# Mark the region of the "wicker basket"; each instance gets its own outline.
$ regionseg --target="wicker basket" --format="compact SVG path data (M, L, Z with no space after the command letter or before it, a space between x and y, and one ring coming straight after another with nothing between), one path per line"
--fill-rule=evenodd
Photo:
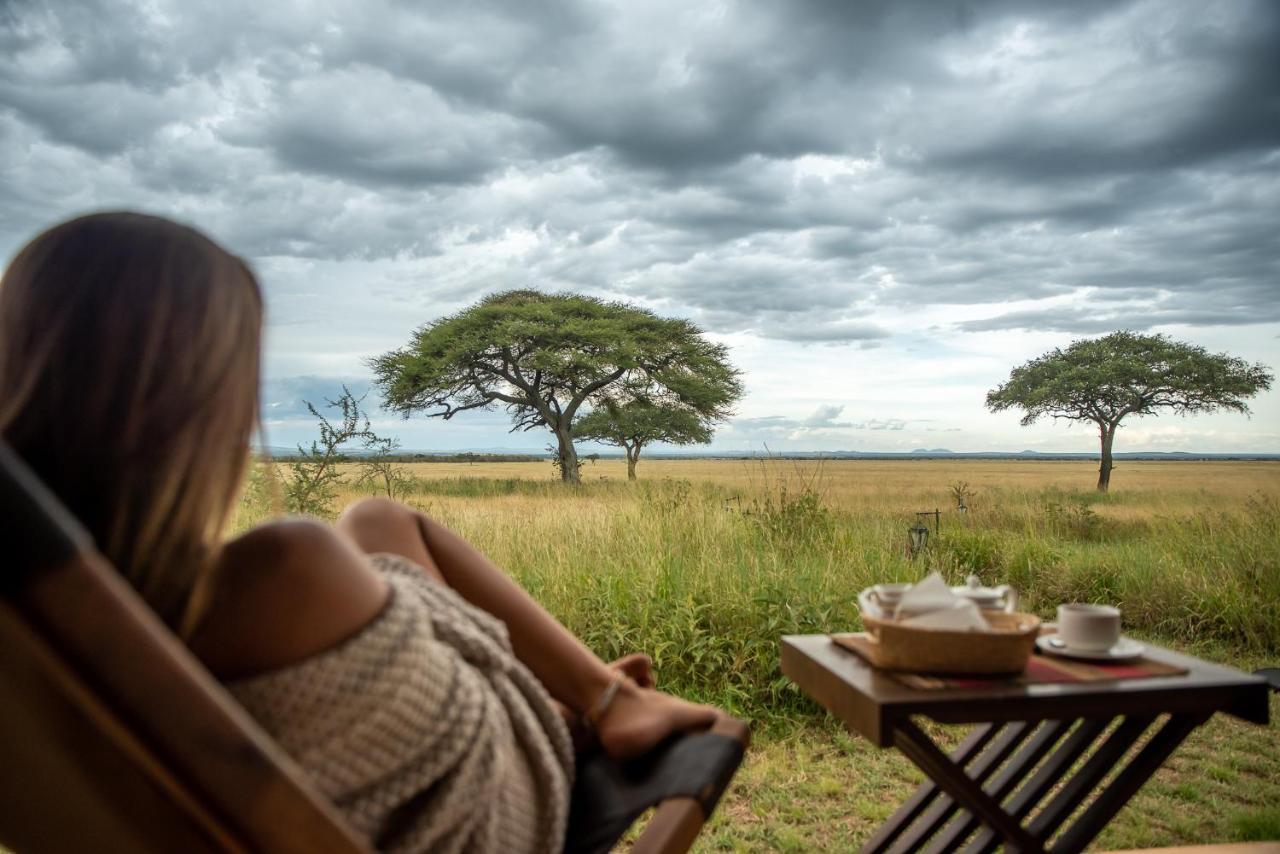
M1039 618L1029 613L984 612L984 616L993 628L991 632L950 630L913 627L878 618L864 612L861 619L867 632L876 642L876 664L883 669L927 673L977 675L1002 675L1022 673L1033 650L1040 626Z

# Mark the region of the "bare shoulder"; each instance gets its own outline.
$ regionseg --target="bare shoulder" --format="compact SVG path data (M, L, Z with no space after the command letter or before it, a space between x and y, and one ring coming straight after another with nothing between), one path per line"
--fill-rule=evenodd
M227 543L218 561L212 604L190 641L191 647L217 677L236 678L284 667L323 652L358 632L380 613L389 594L386 581L347 537L315 519L298 518L274 521L254 529Z

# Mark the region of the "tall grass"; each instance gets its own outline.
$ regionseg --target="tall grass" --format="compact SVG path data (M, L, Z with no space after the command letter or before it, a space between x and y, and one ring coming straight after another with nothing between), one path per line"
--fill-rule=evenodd
M1280 654L1280 467L1219 467L1208 494L1204 479L1185 479L1187 462L1150 470L1127 491L1120 472L1116 492L1104 497L1087 490L1089 470L1023 462L997 480L989 467L962 472L974 491L968 514L945 513L941 532L914 561L906 552L906 530L916 510L947 506L958 464L903 463L899 479L853 467L721 462L648 466L665 476L628 485L601 462L602 476L573 489L527 473L543 469L494 466L497 478L476 477L476 466L454 472L414 470L407 500L463 534L516 576L534 595L603 657L648 650L666 687L761 721L781 722L812 709L777 671L779 635L858 629L857 591L881 580L914 580L935 569L955 584L976 573L986 583L1010 582L1023 591L1023 607L1049 618L1060 601L1106 601L1121 606L1128 631L1158 639L1218 641L1245 654ZM248 493L239 520L247 525L265 514L260 491Z

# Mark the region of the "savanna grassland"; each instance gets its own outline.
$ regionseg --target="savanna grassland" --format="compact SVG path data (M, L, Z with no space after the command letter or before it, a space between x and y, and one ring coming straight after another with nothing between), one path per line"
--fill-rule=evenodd
M641 461L639 482L627 483L622 460L584 464L581 488L560 485L549 463L407 464L405 500L459 531L514 575L559 618L605 658L640 649L653 655L663 688L721 706L752 721L757 736L747 762L700 844L704 850L853 851L922 778L905 759L845 733L783 678L778 669L779 635L858 629L856 592L877 581L913 580L936 568L955 584L974 572L986 583L1010 582L1023 591L1023 607L1048 618L1062 601L1105 601L1122 607L1128 633L1248 670L1280 662L1280 464L1237 462L1120 462L1109 495L1095 494L1096 463L1034 461ZM1280 724L1256 728L1220 716L1193 736L1097 841L1096 848L1121 848L1280 837ZM941 533L914 562L905 551L914 511L943 509ZM237 524L246 527L271 513L270 491L259 477L239 508ZM968 514L953 513L952 485L968 486ZM365 492L346 487L332 504L334 510Z

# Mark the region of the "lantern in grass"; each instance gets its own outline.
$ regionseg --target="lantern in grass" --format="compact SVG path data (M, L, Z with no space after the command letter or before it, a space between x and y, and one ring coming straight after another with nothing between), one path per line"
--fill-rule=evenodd
M916 513L916 519L914 525L908 529L910 540L910 555L913 557L921 551L927 544L930 532L923 518L932 515L935 523L934 534L940 533L940 510L936 509L932 511L921 511Z
M929 534L929 529L922 522L918 515L913 525L907 530L910 538L910 553L913 558L917 554L927 545Z

